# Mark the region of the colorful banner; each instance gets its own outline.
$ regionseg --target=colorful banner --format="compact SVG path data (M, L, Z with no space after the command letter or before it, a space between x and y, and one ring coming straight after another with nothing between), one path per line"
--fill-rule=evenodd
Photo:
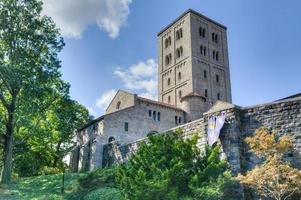
M220 133L221 130L225 122L226 114L224 113L217 117L212 117L208 119L208 124L207 141L208 145L211 146L215 143L216 143L219 137Z

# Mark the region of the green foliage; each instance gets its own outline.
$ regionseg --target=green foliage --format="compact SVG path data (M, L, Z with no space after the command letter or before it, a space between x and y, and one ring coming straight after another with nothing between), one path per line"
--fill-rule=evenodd
M124 199L119 190L115 188L100 188L91 192L84 197L83 200L122 200Z
M138 150L129 160L127 164L120 165L117 171L117 181L123 193L127 199L135 200L142 199L146 200L167 199L222 199L227 194L223 189L227 187L232 189L234 181L228 171L228 167L226 162L219 159L220 152L219 147L216 146L211 149L207 148L205 157L201 157L197 142L198 138L196 133L192 138L186 140L182 139L182 131L178 130L167 134L160 134L155 136L151 135L148 136L148 141L142 144Z
M102 194L108 199L112 199L114 193L118 193L120 197L120 192L116 187L115 179L116 173L116 169L114 168L104 168L102 169L98 169L89 173L86 175L78 179L78 185L70 196L69 199L98 199L94 197L98 194Z
M0 112L0 152L4 159L1 159L0 167L4 169L2 175L2 182L9 183L11 174L12 162L14 160L14 171L21 176L28 176L37 175L42 171L44 167L51 167L56 168L62 171L63 165L62 159L74 144L72 140L74 129L87 122L89 117L87 109L70 99L69 94L69 84L64 82L61 78L61 74L59 70L61 66L58 55L65 45L63 39L60 35L59 30L50 17L42 16L42 2L39 0L0 0Z

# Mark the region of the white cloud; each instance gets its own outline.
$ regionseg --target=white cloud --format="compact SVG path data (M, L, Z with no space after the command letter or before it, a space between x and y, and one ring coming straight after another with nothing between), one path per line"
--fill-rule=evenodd
M116 90L113 89L105 92L98 98L96 102L96 106L102 110L103 111L105 111L109 104L112 100L116 93Z
M97 115L96 111L92 108L91 107L87 107L88 110L90 115L94 116L95 118Z
M149 59L145 62L138 62L138 63L131 66L126 69L117 68L114 72L115 75L124 83L126 88L133 91L138 93L138 95L148 98L155 99L157 99L157 64L154 59Z
M99 28L107 32L112 39L117 37L122 26L126 25L127 18L130 12L129 6L133 0L59 0L42 0L44 4L43 9L43 14L50 16L55 22L61 30L63 36L67 37L76 38L80 38L83 32L87 27L89 25L97 24Z

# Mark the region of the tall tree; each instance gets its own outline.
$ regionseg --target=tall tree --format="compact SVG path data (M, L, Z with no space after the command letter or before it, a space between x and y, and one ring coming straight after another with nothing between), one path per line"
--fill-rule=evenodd
M0 92L0 101L5 111L5 125L3 157L2 183L9 183L11 178L12 161L13 151L13 142L15 127L15 118L18 107L25 101L29 102L32 95L37 97L42 93L48 89L54 88L60 76L59 70L60 62L58 59L58 54L62 49L64 45L63 39L60 35L58 30L53 22L49 17L41 16L42 6L42 2L35 0L0 0Z

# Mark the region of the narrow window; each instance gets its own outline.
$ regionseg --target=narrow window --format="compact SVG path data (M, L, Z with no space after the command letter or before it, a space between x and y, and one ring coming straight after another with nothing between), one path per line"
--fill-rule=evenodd
M127 133L129 129L129 125L128 122L125 122L124 125L124 129Z
M209 90L205 89L205 97L208 97L208 91Z
M216 75L216 81L218 84L219 80L219 75Z
M178 118L179 117L175 116L175 124L178 124Z
M217 99L220 100L220 93L217 93Z
M180 56L180 49L178 48L177 47L176 52L177 58L181 57Z
M167 48L169 46L169 42L167 38L165 40L165 48Z
M213 39L215 39L215 43L218 43L218 36L219 35L215 34L215 38Z
M167 54L165 57L165 65L168 65L170 63L169 58L169 56Z
M149 109L149 117L151 117L152 113L151 109L150 111Z
M171 83L171 81L169 77L167 81L168 87Z
M184 37L183 36L183 33L182 28L178 31L180 31L180 38Z
M217 52L213 51L213 55L211 56L213 56L213 60L217 59L216 58L216 53Z
M183 47L181 45L180 50L180 56L184 55L183 54Z
M207 29L203 28L202 33L203 38L205 38L205 34L206 30Z
M178 120L179 124L181 124L181 120L182 122L181 118L180 116Z
M168 97L168 103L172 102L171 101L171 97L169 95Z
M156 111L153 111L153 120L156 120Z
M208 71L204 70L204 78L207 78L207 72Z
M199 35L204 38L205 38L205 32L206 32L205 28L200 27L199 30Z
M178 29L176 32L176 38L177 40L180 39L180 35L178 34L180 34Z
M206 53L206 47L204 47L203 51L203 55L206 56L207 51Z
M216 61L219 61L219 52L216 52Z
M118 101L116 107L117 110L121 109L120 108L121 103L122 102Z
M182 97L182 92L180 90L179 93L178 92L179 95L180 100Z
M157 117L158 121L160 121L160 113L159 111Z
M178 75L178 80L181 80L182 76L181 78L181 72L179 72Z
M169 65L171 63L172 59L172 55L170 53L169 55Z
M212 33L212 40L214 43L215 37L215 33Z
M171 37L169 35L168 40L168 44L171 45Z

